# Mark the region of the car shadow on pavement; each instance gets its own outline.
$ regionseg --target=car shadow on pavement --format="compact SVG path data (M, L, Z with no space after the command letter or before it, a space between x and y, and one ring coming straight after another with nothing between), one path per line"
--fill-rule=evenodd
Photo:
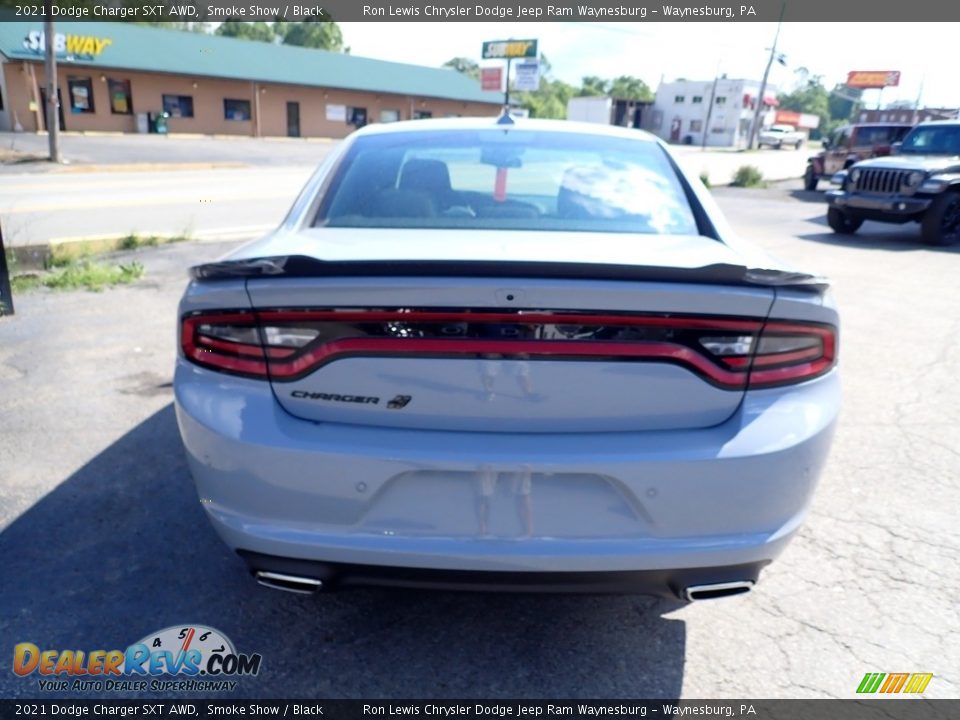
M361 590L302 597L256 586L239 559L220 542L200 508L186 464L172 405L168 405L112 444L15 520L0 536L0 647L9 659L13 644L30 641L43 649L123 649L148 634L172 625L205 624L225 632L240 653L260 653L264 661L259 676L241 678L235 690L223 697L380 698L679 697L682 687L686 637L685 622L662 617L680 604L645 597L517 595ZM0 675L0 697L134 696L130 694L39 693L36 674L23 679L8 671L7 660Z
M899 226L867 221L857 232L851 235L838 234L828 229L825 213L822 215L806 218L807 222L823 226L826 230L821 233L796 234L797 239L837 246L873 250L880 250L901 252L908 251L918 251L960 253L960 243L946 246L936 246L927 244L922 240L918 226L914 224Z

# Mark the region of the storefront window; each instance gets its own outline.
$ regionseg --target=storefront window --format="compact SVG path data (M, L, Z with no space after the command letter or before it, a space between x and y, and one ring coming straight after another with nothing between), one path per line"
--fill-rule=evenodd
M394 110L386 109L380 111L380 122L385 123L397 122L401 119L399 110Z
M193 102L192 96L178 95L170 95L164 94L162 97L163 110L171 117L182 118L190 118L194 117Z
M110 100L111 114L132 114L133 110L130 80L123 80L107 79Z
M224 117L228 120L249 121L251 118L251 104L249 100L231 99L224 99Z
M93 93L93 84L91 78L70 76L68 79L68 88L70 103L70 108L73 113L95 113Z

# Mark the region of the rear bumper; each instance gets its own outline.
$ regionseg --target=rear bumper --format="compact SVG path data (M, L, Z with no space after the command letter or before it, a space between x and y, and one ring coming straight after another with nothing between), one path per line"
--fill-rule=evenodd
M331 566L371 567L482 573L655 573L639 584L661 587L677 581L672 571L762 564L776 558L801 523L828 450L839 405L839 379L836 371L803 385L748 393L742 406L726 423L699 430L578 434L524 434L418 431L314 423L297 419L282 411L266 383L221 375L179 361L175 380L178 421L201 503L218 533L234 549L290 562L311 561Z
M318 589L335 590L369 586L435 590L532 593L551 592L574 593L635 593L670 598L685 598L685 590L691 587L741 582L756 583L765 561L732 566L662 570L572 572L521 572L472 571L348 564L270 556L240 549L240 554L253 575L264 572L322 581Z

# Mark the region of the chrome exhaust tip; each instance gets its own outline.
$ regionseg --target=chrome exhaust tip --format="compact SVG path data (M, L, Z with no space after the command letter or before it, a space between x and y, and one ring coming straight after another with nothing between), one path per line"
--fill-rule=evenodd
M754 586L754 581L735 581L731 582L696 585L687 587L684 592L684 598L688 601L696 601L726 597L748 593Z
M323 588L323 581L313 578L263 571L258 571L255 576L258 584L274 589L300 594L314 594Z

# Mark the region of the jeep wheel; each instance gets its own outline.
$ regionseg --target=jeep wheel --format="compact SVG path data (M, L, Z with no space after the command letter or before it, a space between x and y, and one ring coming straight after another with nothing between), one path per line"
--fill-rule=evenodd
M808 191L816 191L818 183L818 178L816 173L812 164L808 164L804 174L804 188Z
M801 141L797 141L795 144L795 148L796 150L800 150L802 146L803 142Z
M853 234L860 228L863 223L863 219L851 217L842 211L833 207L829 207L827 214L827 221L832 230L839 234Z
M947 192L935 199L935 200L923 218L921 224L923 241L930 245L943 246L952 244L960 240L960 192Z

